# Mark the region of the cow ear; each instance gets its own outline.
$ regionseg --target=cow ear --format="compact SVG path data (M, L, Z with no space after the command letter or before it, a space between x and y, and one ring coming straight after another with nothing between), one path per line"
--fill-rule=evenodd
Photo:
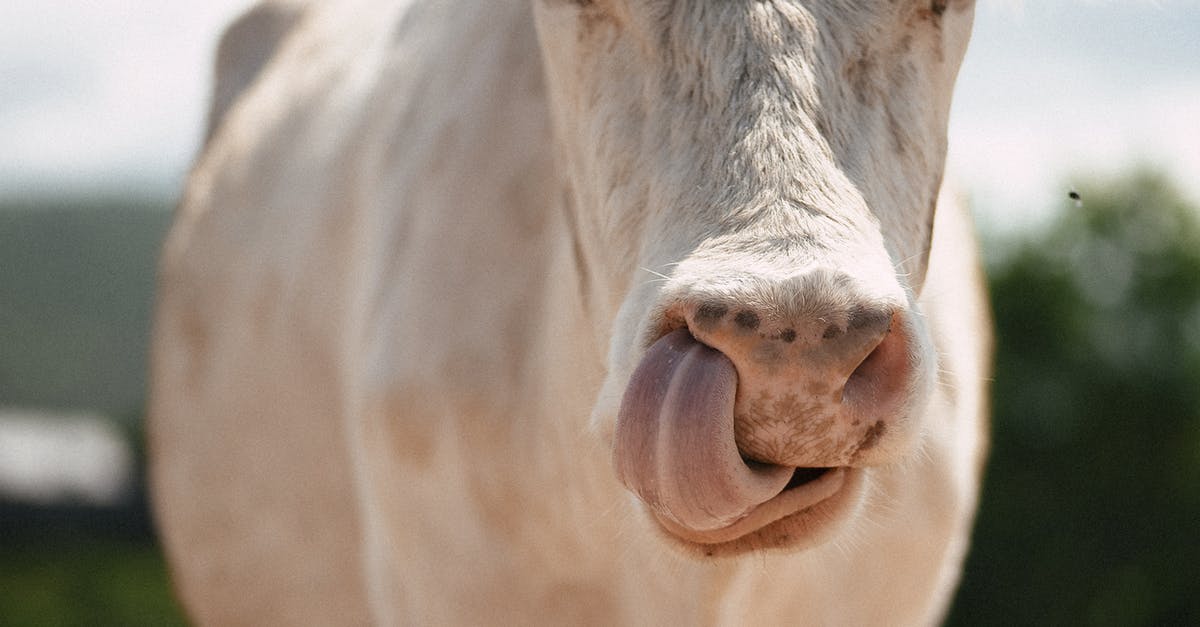
M264 2L256 5L237 18L225 31L218 46L214 72L214 84L205 137L207 142L219 126L225 115L241 95L259 76L262 69L273 56L286 36L300 20L306 6L296 2L283 1L279 2Z

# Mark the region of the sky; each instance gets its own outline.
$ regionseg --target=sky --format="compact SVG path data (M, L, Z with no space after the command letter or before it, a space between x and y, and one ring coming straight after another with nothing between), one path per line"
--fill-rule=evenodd
M1072 186L1102 179L1134 164L1158 165L1171 173L1193 199L1200 203L1200 0L979 0L974 35L959 80L951 122L948 175L972 200L983 223L1000 230L1038 223ZM250 4L247 0L188 2L153 0L8 0L0 3L0 198L133 191L170 198L176 194L200 140L216 40L224 24Z
M971 44L959 75L951 121L947 175L972 197L978 217L994 229L1042 223L1072 187L1102 180L1135 165L1157 166L1168 172L1200 206L1200 0L1026 0L1022 2L979 0Z

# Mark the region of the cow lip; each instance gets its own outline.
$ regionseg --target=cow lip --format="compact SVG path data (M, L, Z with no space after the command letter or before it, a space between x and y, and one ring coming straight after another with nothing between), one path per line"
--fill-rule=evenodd
M682 527L668 518L655 514L651 515L667 535L687 550L707 556L734 555L758 549L798 549L817 544L840 522L846 518L863 487L863 469L848 467L827 467L823 468L797 468L787 486L776 496L757 506L742 518L725 527L709 531L698 531Z

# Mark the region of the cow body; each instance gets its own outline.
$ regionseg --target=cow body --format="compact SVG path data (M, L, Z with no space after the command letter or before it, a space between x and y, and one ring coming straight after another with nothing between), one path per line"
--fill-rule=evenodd
M745 624L926 624L945 611L966 549L985 444L982 428L988 337L972 235L964 214L944 197L934 220L927 268L891 250L898 273L924 278L889 301L910 344L927 343L933 381L911 383L921 420L904 439L888 440L911 420L854 436L855 448L843 461L811 464L851 468L857 492L834 528L800 544L759 530L751 541L691 542L709 531L663 531L646 512L672 517L671 504L644 506L618 480L613 461L615 415L631 371L681 304L700 292L718 257L697 255L720 234L681 240L648 235L653 223L588 216L589 203L626 202L637 186L614 185L581 160L573 98L610 99L609 91L571 92L563 60L542 62L624 23L618 4L558 2L423 3L395 1L324 3L282 11L288 28L267 60L256 52L236 79L246 88L218 113L165 249L154 341L150 437L156 510L179 594L192 617L209 624ZM600 232L643 246L630 252L607 249ZM747 459L775 462L755 452L739 432L737 445ZM743 221L757 230L770 221L747 214ZM888 459L863 457L879 441ZM561 20L574 20L580 31L559 32ZM926 165L940 183L941 157ZM738 249L737 228L720 250ZM668 181L679 169L664 163L660 175ZM735 361L743 383L751 371Z

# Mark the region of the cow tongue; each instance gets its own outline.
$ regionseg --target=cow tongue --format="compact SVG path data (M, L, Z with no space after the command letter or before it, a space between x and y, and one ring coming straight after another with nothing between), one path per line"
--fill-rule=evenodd
M696 341L685 329L668 334L652 345L631 377L618 415L614 447L614 462L619 479L658 514L688 530L700 532L726 528L784 490L792 475L791 468L746 463L740 456L735 442L733 416L737 377L733 364L723 354Z

